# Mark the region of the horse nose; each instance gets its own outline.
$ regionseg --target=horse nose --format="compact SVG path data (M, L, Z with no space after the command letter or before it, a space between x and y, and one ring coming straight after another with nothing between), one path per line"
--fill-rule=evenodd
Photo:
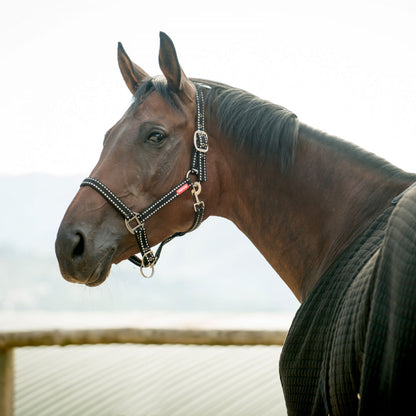
M87 276L83 276L83 269L82 264L84 260L86 249L86 237L84 232L81 227L74 227L63 223L59 229L55 245L55 251L63 277L70 282L76 282L83 283Z
M72 237L71 252L71 257L73 261L75 261L79 258L83 258L82 257L84 253L85 243L85 238L82 232L81 231L77 231Z

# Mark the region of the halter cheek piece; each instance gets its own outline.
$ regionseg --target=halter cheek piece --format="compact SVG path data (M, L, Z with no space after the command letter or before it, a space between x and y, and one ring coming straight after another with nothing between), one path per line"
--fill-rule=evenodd
M125 219L125 224L128 231L135 236L141 253L141 258L135 255L129 258L131 262L138 266L143 277L148 278L152 277L154 273L154 267L159 259L163 246L176 237L184 235L194 230L202 223L205 212L205 206L204 202L199 200L199 195L201 191L201 182L207 181L206 164L206 154L208 150L208 136L205 130L205 105L203 93L195 83L196 91L196 130L194 134L194 144L191 161L191 166L185 177L185 179L141 212L135 212L125 205L113 192L97 179L93 178L86 178L81 184L81 186L89 186L101 194ZM194 220L192 225L186 232L177 232L161 242L155 254L151 249L148 240L145 225L145 221L165 206L188 190L190 190L195 199L194 208ZM191 174L196 176L198 181L193 182L189 179ZM151 268L149 275L144 272L145 268Z

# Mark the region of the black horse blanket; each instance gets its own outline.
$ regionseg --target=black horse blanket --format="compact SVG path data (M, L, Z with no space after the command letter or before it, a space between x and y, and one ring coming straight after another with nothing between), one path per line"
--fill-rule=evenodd
M328 270L300 308L292 324L280 358L280 373L289 416L294 415L390 415L413 413L416 394L416 185L412 187L393 200L392 205L373 221Z

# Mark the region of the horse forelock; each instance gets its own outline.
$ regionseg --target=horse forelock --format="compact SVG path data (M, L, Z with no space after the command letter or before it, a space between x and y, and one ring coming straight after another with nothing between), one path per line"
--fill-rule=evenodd
M169 88L166 79L162 76L158 76L151 78L149 78L140 83L133 97L131 106L130 108L133 112L137 110L137 108L151 93L156 91L171 107L177 109L178 107L174 94Z

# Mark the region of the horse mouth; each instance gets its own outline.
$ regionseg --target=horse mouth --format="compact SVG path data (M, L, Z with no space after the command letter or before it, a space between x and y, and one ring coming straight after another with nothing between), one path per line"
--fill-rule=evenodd
M94 287L98 286L104 282L108 276L110 272L112 263L112 259L114 254L115 249L112 249L100 260L95 268L87 279L84 284L89 287Z

